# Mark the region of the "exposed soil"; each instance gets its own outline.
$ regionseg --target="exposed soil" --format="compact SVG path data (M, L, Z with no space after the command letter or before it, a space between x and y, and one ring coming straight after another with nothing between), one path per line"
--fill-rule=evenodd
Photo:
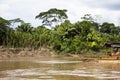
M24 57L48 57L53 56L53 52L51 50L47 48L43 48L35 50L30 49L26 48L23 49L19 48L0 48L0 59L7 59L11 58Z
M35 50L26 48L0 48L0 59L5 59L20 58L42 58L55 56L55 55L51 50L47 48L43 48ZM120 63L120 56L118 60L117 57L95 57L91 56L93 57L88 57L80 55L74 55L70 54L66 56L71 57L73 57L79 59L84 62L95 62L99 63L97 62L102 63Z

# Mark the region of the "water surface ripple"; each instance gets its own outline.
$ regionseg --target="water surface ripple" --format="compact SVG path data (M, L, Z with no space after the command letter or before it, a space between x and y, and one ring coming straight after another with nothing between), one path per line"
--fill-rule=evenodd
M6 60L8 61L4 60L0 61L0 80L120 80L120 64L108 64L90 63L85 63L78 60L70 59L61 59L57 58L59 59L54 58L56 59L38 59L24 60Z

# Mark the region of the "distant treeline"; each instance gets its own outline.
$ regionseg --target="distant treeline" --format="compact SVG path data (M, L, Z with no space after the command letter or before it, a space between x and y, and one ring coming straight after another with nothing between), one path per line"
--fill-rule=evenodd
M110 42L114 41L115 42L120 41L120 28L119 26L115 26L115 24L113 23L103 22L105 23L100 24L89 14L87 14L81 18L81 21L79 21L73 24L67 18L69 17L66 15L66 11L68 10L61 10L54 8L44 12L42 12L38 15L35 17L42 20L43 25L41 25L37 27L33 27L30 23L26 23L22 20L20 18L9 20L3 19L5 18L0 17L0 45L5 47L12 48L28 48L37 49L43 47L48 47L52 49L58 53L84 53L88 51L98 52L99 51L103 49L104 49L104 43L106 42ZM16 28L14 29L10 27L12 26L16 26ZM45 26L48 26L52 28L50 29L46 28ZM15 25L20 24L17 26Z

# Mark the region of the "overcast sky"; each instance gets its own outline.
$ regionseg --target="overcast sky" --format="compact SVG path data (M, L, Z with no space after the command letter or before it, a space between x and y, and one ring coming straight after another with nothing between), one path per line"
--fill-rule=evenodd
M120 25L120 0L0 0L0 16L6 19L9 19L20 18L26 22L28 22L32 24L33 26L37 26L40 25L40 21L35 19L35 16L39 14L40 12L49 10L51 8L66 9L68 10L67 14L69 18L70 21L74 23L75 22L79 21L81 17L85 15L86 14L98 15L101 17L98 21L101 22L111 22L117 24L115 25Z

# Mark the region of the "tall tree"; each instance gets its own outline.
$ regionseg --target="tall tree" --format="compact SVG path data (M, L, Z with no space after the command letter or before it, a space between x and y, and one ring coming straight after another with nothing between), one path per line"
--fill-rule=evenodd
M114 24L112 23L104 22L101 26L100 31L103 33L107 33L108 34L112 33L113 29L116 28Z
M10 28L9 29L10 22L7 20L1 17L0 18L0 45L3 44L4 40L6 39L7 33L7 32Z
M45 12L42 12L35 17L38 18L42 20L42 24L45 25L50 26L52 28L56 27L54 26L60 23L64 20L68 18L67 13L66 15L67 10L64 9L62 10L54 8L51 9Z
M91 22L95 20L91 15L92 14L86 14L82 17L80 18L83 19L85 21L91 21Z
M25 23L24 22L24 21L19 18L15 18L17 19L13 19L9 20L11 24L11 27L16 27L17 24L17 26Z

